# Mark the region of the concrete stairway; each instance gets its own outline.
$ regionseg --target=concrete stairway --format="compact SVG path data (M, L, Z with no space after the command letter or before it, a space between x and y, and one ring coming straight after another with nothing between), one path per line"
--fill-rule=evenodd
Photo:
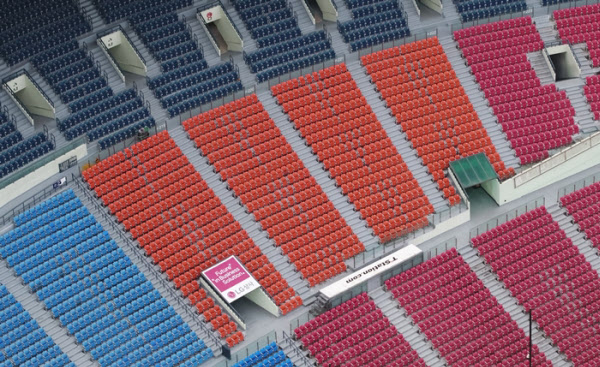
M579 251L584 255L586 259L596 271L600 273L600 257L598 251L589 240L586 239L584 233L579 231L579 228L577 224L573 222L573 217L567 214L566 209L562 208L557 205L548 208L554 220L558 223L560 227L572 241L574 245L578 247Z
M390 292L386 292L382 287L370 292L369 295L375 302L385 315L418 354L423 359L427 366L434 367L438 367L445 366L446 362L433 345L424 335L420 333L418 326L412 324L412 319L406 315L406 311L399 305Z
M440 42L449 60L469 99L498 152L504 162L506 167L511 167L516 168L520 166L519 161L516 157L514 150L510 147L501 127L497 122L497 120L484 95L471 72L470 68L462 57L460 52L457 48L457 45L451 37L441 37Z
M287 257L281 254L281 250L275 246L275 242L267 236L267 232L262 230L259 223L255 221L252 215L246 212L246 208L242 205L240 200L232 192L228 190L226 184L220 181L220 177L214 170L213 166L209 164L208 160L200 155L200 151L196 148L194 144L187 136L187 134L181 126L170 131L170 134L196 169L232 215L240 224L243 229L245 229L256 245L260 247L262 252L266 255L269 260L295 290L301 295L303 299L309 295L309 290L307 281L301 278L300 273L295 270L295 268L288 263Z
M405 133L401 131L401 127L397 123L395 117L391 115L390 109L386 107L385 102L381 100L380 93L374 89L374 84L371 84L370 78L366 73L365 69L357 63L352 63L348 68L367 101L401 156L420 185L437 212L446 211L449 207L448 201L443 197L431 175L427 170L407 139Z
M283 135L309 171L323 190L329 199L364 245L367 251L379 246L378 239L372 234L372 230L366 227L366 222L360 218L359 213L355 211L354 205L349 202L347 196L343 195L341 189L336 186L334 180L330 178L328 173L312 151L306 144L304 140L294 128L292 123L288 120L282 109L267 92L258 94L259 99L262 103L265 109L278 127Z

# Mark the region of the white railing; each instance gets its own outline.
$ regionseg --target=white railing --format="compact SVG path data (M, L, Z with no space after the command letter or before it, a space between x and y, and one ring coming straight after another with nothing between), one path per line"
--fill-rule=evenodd
M514 186L516 188L526 183L559 166L567 161L588 150L600 144L600 132L597 132L575 144L572 145L564 149L543 161L520 173L513 178Z

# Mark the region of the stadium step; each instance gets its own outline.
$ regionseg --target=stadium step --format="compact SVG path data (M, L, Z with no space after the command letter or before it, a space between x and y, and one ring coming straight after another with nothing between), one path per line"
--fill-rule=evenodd
M133 46L135 47L145 60L147 69L147 77L153 78L161 74L160 67L159 63L156 61L137 34L136 32L130 29L130 30L126 32Z
M578 83L574 83L563 89L566 93L571 103L575 110L575 117L574 115L575 123L579 126L581 131L586 132L593 132L597 130L598 124L593 118L592 114L590 111L590 107L583 92L583 88L584 82L580 80L577 80Z
M369 293L369 296L374 300L376 304L390 321L425 362L428 366L433 367L444 366L446 361L433 346L433 345L424 335L420 334L416 325L412 325L412 320L406 316L406 312L391 295L391 293L384 291L383 286Z
M449 205L447 200L443 198L442 193L438 188L431 175L427 172L427 168L422 164L422 160L416 155L416 151L412 149L400 127L396 122L396 118L390 115L390 110L380 98L380 93L374 89L374 85L370 83L370 78L366 73L364 68L358 64L350 64L348 68L361 91L388 135L394 144L398 152L416 179L436 211L438 213L449 209Z
M549 210L553 217L560 227L572 241L574 245L578 247L579 251L584 255L586 259L596 271L600 273L600 257L598 251L589 240L586 239L584 234L578 230L578 225L572 222L573 221L573 217L567 214L566 210L556 205L552 208L558 208L554 211Z
M106 75L108 84L115 94L122 92L126 89L126 85L120 78L117 72L106 55L102 51L99 46L95 43L88 44L88 49L91 53L93 57L94 62L99 63L100 67L101 74Z
M208 325L204 324L201 317L197 315L194 307L187 302L178 292L167 278L165 274L159 272L157 266L152 264L150 259L145 256L143 250L138 247L130 238L130 234L126 233L123 227L116 222L116 218L110 215L106 207L101 207L99 199L90 197L83 192L81 186L77 185L72 185L74 191L83 203L116 243L152 284L155 289L158 290L161 295L173 308L199 337L211 348L215 356L220 355L221 351L221 346L218 338L214 336ZM86 192L90 194L91 190Z
M504 162L506 167L512 167L516 169L520 165L514 151L509 145L506 137L496 119L483 93L476 82L475 79L457 47L457 45L451 37L443 37L440 42L447 56L469 99L498 152Z
M379 246L378 241L370 229L366 227L366 222L360 218L359 213L354 210L354 207L343 194L340 188L336 187L335 182L329 175L310 148L306 145L305 141L293 127L293 125L284 114L281 106L277 105L267 92L257 94L260 101L283 135L294 150L330 200L334 205L368 251Z
M100 15L97 9L93 4L93 0L79 0L79 6L85 10L86 14L90 17L92 25L92 29L95 30L105 25L104 21Z
M484 262L483 258L479 257L477 251L471 244L458 249L459 252L479 278L503 307L517 323L527 336L529 335L529 318L525 311L524 307L518 304L517 301L496 277L489 266ZM539 328L538 324L534 320L533 329L533 341L552 363L557 366L569 366L572 364L563 359L563 355L551 342Z

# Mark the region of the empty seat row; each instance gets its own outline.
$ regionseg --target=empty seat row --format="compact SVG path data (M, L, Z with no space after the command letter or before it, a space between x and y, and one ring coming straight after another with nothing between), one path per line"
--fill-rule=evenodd
M138 126L144 121L144 126L153 126L152 120L144 120L149 115L149 111L135 91L130 89L115 95L105 79L95 65L91 56L84 48L77 47L77 43L70 42L49 50L37 56L32 62L63 101L69 108L71 115L64 119L57 119L57 126L68 141L85 134L89 141L94 141L111 134L110 138L104 139L101 148L107 148L110 144L115 144L131 136L132 126Z
M350 44L350 50L355 51L382 43L410 36L410 32L407 23L407 16L399 2L390 0L383 1L371 1L353 2L351 10L352 20L341 22L338 21L338 28L344 41Z
M6 6L3 13L6 18L1 22L3 26L0 31L3 41L0 47L0 54L8 64L12 65L36 55L50 48L72 40L82 34L91 30L91 25L87 23L80 11L79 7L67 0L60 0L50 6L43 1L38 0L28 4L26 10L17 11L18 7Z
M233 3L259 49L249 53L244 52L244 59L260 83L303 68L322 63L335 57L330 38L326 31L318 31L303 35L292 10L284 0L269 1L239 0Z
M275 86L271 90L300 134L306 141L336 184L348 198L381 242L386 242L429 225L427 216L433 212L433 208L402 158L398 153L344 64L340 64Z
M290 311L289 305L300 303L299 298L235 220L182 153L167 132L161 132L110 157L84 172L84 177L102 201L132 235L145 252L192 304L216 332L229 343L236 344L244 339L237 327L196 281L202 271L232 255L236 255L274 299L284 312Z
M514 175L514 169L505 167L476 113L437 38L434 37L376 53L363 56L361 61L370 75L371 79L404 132L431 175L445 198L453 205L460 202L460 198L445 176L444 170L448 169L450 162L476 153L485 153L501 180Z
M346 270L345 260L365 250L364 246L353 233L292 149L254 94L195 117L183 123L189 136L232 190L271 238L312 287Z
M576 44L579 43L586 43L592 65L592 67L596 67L600 66L600 43L598 42L600 33L600 8L599 4L593 4L584 6L553 11L553 15L560 38L564 43Z
M529 352L529 340L523 331L505 310L456 250L453 248L386 281L385 287L405 310L422 334L426 336L449 364L474 366L483 364L506 367L520 365L526 360ZM533 345L532 365L549 367L553 365L539 349L537 345Z
M273 342L263 347L242 360L234 364L233 367L271 366L286 367L292 367L293 363L290 360L275 342Z
M20 134L16 129L11 133L14 138L10 138L10 135L4 138L5 149L0 151L0 177L6 176L48 153L55 148L54 144L45 133L38 133L27 139L19 138ZM2 125L13 126L12 122L6 122ZM12 142L12 144L7 143Z
M594 328L594 321L600 306L600 298L598 273L590 265L547 210L543 206L526 213L472 239L471 243L515 299L529 312L540 328L553 343L576 366L596 366L600 357L596 343L598 338Z
M22 214L15 221L16 228L2 236L0 242L0 252L14 270L36 294L38 298L60 323L94 359L102 365L133 365L137 363L157 365L174 361L195 365L212 358L212 352L181 318L111 238L72 190L68 189ZM35 351L41 355L44 348Z
M426 366L425 362L419 357L417 353L391 323L374 302L366 293L362 293L339 305L321 314L294 330L294 336L300 340L302 348L308 351L309 355L317 361L318 365L330 367L343 365L352 366L363 366L374 367L387 365L416 366Z
M593 118L596 120L600 120L600 75L594 75L586 77L586 84L584 87L584 94L587 100L590 105L590 109L593 114Z
M185 23L179 19L175 13L166 13L149 18L129 17L129 22L151 52L160 63L163 74L146 81L148 85L160 102L162 107L173 117L182 113L233 93L242 89L238 71L232 63L228 62L209 67L203 56L203 52L196 42Z
M525 57L525 53L540 50L543 46L543 42L530 17L523 17L474 27L456 31L454 35L468 63L472 68L481 89L488 98L495 114L507 135L514 136L510 130L524 126L532 126L531 129L521 130L518 135L522 138L517 142L508 137L513 147L520 146L514 151L523 166L549 157L550 150L569 144L573 141L572 137L580 131L574 123L575 110L564 92L552 87L541 87L541 83L529 61ZM562 130L560 135L551 134L547 122L558 117L567 123L566 129ZM522 99L515 99L515 95L520 95Z
M93 2L104 20L109 23L128 17L133 17L136 19L151 19L163 14L192 5L192 0L128 0L124 1L106 0L94 0Z
M560 198L560 203L573 218L574 222L579 226L579 231L584 233L587 239L596 247L600 247L600 212L597 203L598 197L600 197L600 184L595 183Z

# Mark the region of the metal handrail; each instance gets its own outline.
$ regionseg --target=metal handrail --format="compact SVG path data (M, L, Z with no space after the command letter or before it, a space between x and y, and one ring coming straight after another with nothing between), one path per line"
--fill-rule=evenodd
M49 196L62 189L66 187L63 186L54 187L54 184L44 187L43 191L37 193L32 197L22 202L14 207L0 218L0 225L4 226L16 216L24 212L34 206L43 201ZM33 202L28 204L24 204L29 200L33 200ZM66 176L65 179L66 180L68 185L68 180Z
M293 341L290 336L287 335L285 331L282 331L283 335L283 342L286 342L296 354L301 359L304 364L305 362L305 366L310 366L314 365L306 356L297 346Z
M32 122L33 119L30 113L25 106L16 96L8 84L4 83L3 84L4 88L7 92L18 105L26 115Z
M147 268L155 279L160 282L163 278L163 274L159 273L156 269L155 265L151 264L148 259L139 252L139 247L127 236L123 232L117 223L115 217L106 213L105 209L98 203L96 198L90 193L81 180L81 177L78 177L72 174L72 181L76 183L78 187L87 197L93 204L98 211L120 237L133 251L138 259L145 264ZM200 322L199 318L190 310L190 306L184 303L173 287L169 284L166 288L176 302L181 306L184 311L207 335L217 346L222 346L221 342L204 323ZM220 350L215 353L215 355L219 355Z

